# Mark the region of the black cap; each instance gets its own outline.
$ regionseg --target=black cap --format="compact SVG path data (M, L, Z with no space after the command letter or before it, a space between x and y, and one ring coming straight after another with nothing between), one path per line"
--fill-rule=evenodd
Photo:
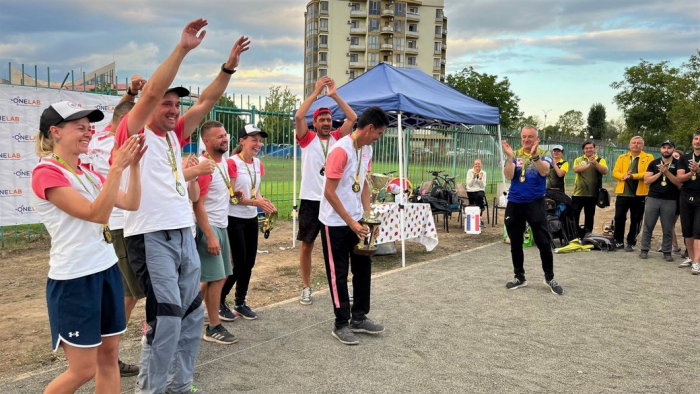
M259 134L264 138L268 138L268 134L253 124L248 124L241 128L238 133L238 138L244 138L248 136L258 135Z
M42 112L39 129L42 134L47 137L49 136L51 126L56 126L61 123L78 119L87 118L91 122L98 122L104 119L104 115L102 111L98 109L83 109L78 105L72 102L66 101L62 101L51 105Z
M177 93L179 97L186 97L190 95L190 91L186 88L179 86L174 86L176 87L171 87L167 89L165 93L173 92Z
M675 144L670 140L665 140L661 145L661 146L665 145L669 145L673 148L675 149Z

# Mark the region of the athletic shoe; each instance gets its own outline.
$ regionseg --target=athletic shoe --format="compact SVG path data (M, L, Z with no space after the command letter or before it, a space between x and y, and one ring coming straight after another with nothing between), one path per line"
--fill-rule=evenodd
M563 288L556 282L557 281L553 279L550 281L546 281L545 279L544 283L550 287L551 292L558 295L562 295L563 293Z
M622 243L616 243L615 246L616 249L622 249L624 248L624 244Z
M339 329L334 329L332 332L332 336L339 340L342 343L348 345L355 345L359 344L359 340L355 334L351 330L348 326L346 326Z
M358 321L351 321L350 328L353 333L357 333L376 334L384 332L384 328L381 324L376 323L369 319L365 319Z
M313 290L309 287L304 287L301 293L299 300L302 305L311 305L312 303L311 295Z
M231 310L229 306L228 306L226 302L224 302L220 304L219 313L219 318L223 321L225 321L230 322L235 320L236 316Z
M668 262L673 262L674 260L674 259L671 253L663 253L663 255L664 259Z
M628 252L633 252L635 250L634 245L628 244L627 245L625 248L625 251Z
M672 253L675 254L681 254L681 250L679 246L672 248Z
M234 335L229 332L220 324L211 329L208 326L205 330L205 333L203 337L204 341L226 345L233 344L238 342L238 338Z
M678 267L681 268L686 268L691 267L693 263L691 259L690 258L686 258L682 263L680 263Z
M253 320L258 318L258 315L248 306L244 303L245 304L239 305L234 307L234 311L245 319L249 320Z
M191 386L190 386L189 390L182 393L181 394L189 393L206 394L201 390L193 385ZM175 394L174 392L169 389L168 388L165 392L165 394Z
M648 251L646 251L642 250L639 255L639 258L642 259L647 259L648 257Z
M134 376L138 375L139 371L139 366L131 364L127 364L123 362L120 360L118 360L119 369L121 378L122 377L127 377Z
M691 273L691 274L696 275L700 275L700 262L696 262L692 264Z
M506 284L506 288L510 290L512 290L527 286L527 282L525 279L521 280L517 278L514 278L514 279Z

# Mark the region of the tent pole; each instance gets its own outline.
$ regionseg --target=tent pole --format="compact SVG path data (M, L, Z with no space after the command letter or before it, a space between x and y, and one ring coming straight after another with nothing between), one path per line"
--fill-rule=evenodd
M507 186L505 174L503 171L503 166L505 165L505 161L503 153L502 144L502 136L500 123L497 127L498 135L498 141L499 145L498 150L500 156L501 170L502 184L503 188L502 190L506 191L506 184Z
M406 261L405 250L404 213L404 204L407 203L405 194L403 188L408 185L405 181L402 186L401 195L400 193L401 198L399 202L400 227L401 241L402 267L405 267ZM400 185L404 178L404 151L403 140L402 117L402 112L398 111L398 128L397 133L398 137L399 157L399 173Z

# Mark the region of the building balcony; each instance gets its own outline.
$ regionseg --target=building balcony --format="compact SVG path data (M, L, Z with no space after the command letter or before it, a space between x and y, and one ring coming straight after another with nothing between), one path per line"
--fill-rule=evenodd
M448 34L448 30L446 29L447 28L443 29L442 35L445 36Z
M436 16L435 18L435 22L442 23L444 19L444 16Z
M442 38L442 32L436 32L435 34L435 38Z
M328 63L327 60L319 60L318 64L320 65L318 66L327 66Z
M381 50L393 50L393 44L381 44Z
M406 37L413 38L418 38L419 36L419 32L417 31L413 31L407 30L406 33Z
M445 51L447 47L446 42L443 42L442 45L442 49L443 53Z
M422 0L406 0L406 2L407 4L422 5Z
M367 11L365 10L351 10L350 12L350 16L353 17L361 17L363 18L367 16Z
M320 15L328 15L328 10L325 10L321 9L320 11Z
M394 10L392 9L382 9L381 14L381 16L394 16Z
M433 71L441 71L442 68L440 64L434 64L433 67Z
M355 45L351 44L350 46L350 50L353 51L365 51L366 47L365 45L357 44Z
M320 32L328 32L328 27L326 26L320 26L319 29Z
M418 69L418 65L416 64L407 64L405 67L405 68L410 69Z
M405 52L408 54L418 54L419 52L418 48L411 48L409 47L405 49Z
M441 49L439 50L434 50L434 55L440 55L442 54L442 50Z
M446 65L446 59L441 59L441 63L442 65Z
M328 49L328 44L319 44L319 48L322 49Z
M413 13L407 12L406 15L407 20L410 21L420 21L420 15L417 13Z
M349 66L351 68L360 68L364 69L366 67L366 63L364 61L360 61L354 62L350 61Z
M381 32L382 34L393 33L394 31L393 26L385 26L381 28Z
M367 30L365 27L357 27L353 28L350 28L350 34L366 34Z

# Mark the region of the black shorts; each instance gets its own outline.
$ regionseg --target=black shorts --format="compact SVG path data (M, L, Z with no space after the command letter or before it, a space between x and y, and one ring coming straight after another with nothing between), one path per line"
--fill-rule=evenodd
M310 243L314 243L323 225L319 220L319 215L320 201L306 200L301 200L300 203L298 215L299 219L299 230L297 234L297 240L300 241Z
M689 238L700 239L700 197L681 194L680 201L680 214L682 234L684 238Z

